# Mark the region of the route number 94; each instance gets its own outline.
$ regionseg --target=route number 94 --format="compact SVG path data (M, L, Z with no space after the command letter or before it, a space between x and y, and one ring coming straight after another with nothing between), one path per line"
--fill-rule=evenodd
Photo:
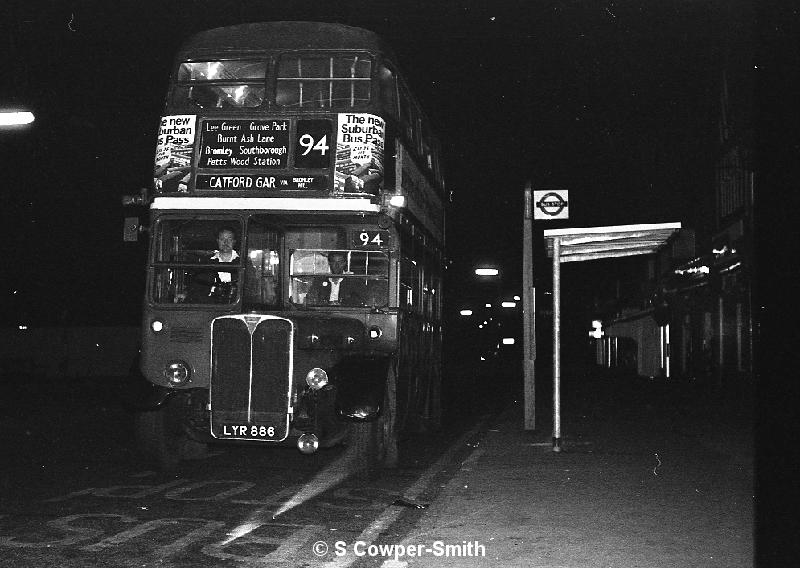
M304 156L308 155L311 151L316 151L320 153L320 155L325 156L330 148L327 143L328 138L327 135L323 135L319 140L315 140L311 134L303 134L298 141L299 144L304 150L301 155Z
M331 124L329 120L317 119L297 120L297 127L294 154L294 167L305 169L323 169L329 167L331 161L330 142L332 135Z
M364 230L354 234L353 243L353 248L380 248L388 246L389 235L387 231Z

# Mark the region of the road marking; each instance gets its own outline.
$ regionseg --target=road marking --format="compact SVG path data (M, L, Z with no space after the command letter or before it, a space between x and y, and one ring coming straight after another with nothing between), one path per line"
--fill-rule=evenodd
M316 525L302 525L283 523L262 523L257 526L240 527L247 530L244 534L237 536L234 550L241 551L241 547L245 546L246 554L238 554L224 551L234 540L229 538L224 541L204 546L201 551L206 555L225 560L232 560L245 563L246 566L295 566L298 556L312 538L323 531L324 527ZM270 529L283 528L290 531L288 535L277 536L259 536L256 531L261 525Z
M465 446L468 440L477 434L488 420L488 416L482 418L472 429L460 437L434 464L429 467L403 495L403 499L413 502L426 490L433 478L449 465L453 456ZM354 541L365 542L364 548L374 541L385 529L397 520L404 511L403 507L389 506L381 516L370 524ZM326 568L347 568L358 559L354 554L339 556L336 560L322 564Z
M482 457L486 450L484 447L479 447L476 445L473 450L462 463L461 467L458 471L469 471L476 462ZM392 559L383 561L380 568L405 568L409 565L407 561ZM419 544L418 539L418 534L413 537L406 537L397 547L403 547L404 550Z

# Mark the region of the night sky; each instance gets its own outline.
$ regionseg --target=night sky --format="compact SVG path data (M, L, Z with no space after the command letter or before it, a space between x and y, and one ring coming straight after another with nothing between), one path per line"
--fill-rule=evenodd
M402 67L442 139L449 188L455 193L447 222L452 279L468 274L475 260L497 260L510 284L521 281L521 195L527 179L537 188L562 188L570 190L570 221L545 227L679 221L707 235L713 208L713 169L722 68L745 106L753 56L752 9L747 1L700 0L645 2L551 1L446 2L418 1L142 1L15 1L0 25L6 54L0 102L23 104L35 110L37 121L26 130L0 132L0 158L4 164L3 219L7 237L6 264L19 267L2 284L4 325L68 323L137 323L143 287L143 247L122 242L122 197L150 184L155 136L174 52L185 39L201 30L238 23L277 20L310 20L338 22L374 30L392 44Z

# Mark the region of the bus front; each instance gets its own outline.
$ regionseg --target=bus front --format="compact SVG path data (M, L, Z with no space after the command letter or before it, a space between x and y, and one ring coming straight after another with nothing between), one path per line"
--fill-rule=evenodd
M379 96L375 55L350 49L269 50L183 56L178 60L159 130L150 213L150 244L140 369L149 386L147 395L138 401L137 434L144 449L166 469L197 445L216 439L297 444L305 452L343 440L354 423L370 423L388 414L386 393L392 382L392 355L397 349L397 254L399 243L390 196L385 190L385 122L374 103ZM362 436L377 436L377 427L355 429Z

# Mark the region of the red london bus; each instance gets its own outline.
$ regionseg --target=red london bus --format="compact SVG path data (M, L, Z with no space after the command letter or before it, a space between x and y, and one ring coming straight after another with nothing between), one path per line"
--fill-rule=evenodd
M189 39L177 54L158 134L153 187L126 202L149 207L147 282L143 313L140 367L147 391L136 400L136 432L143 449L165 470L208 442L245 441L264 445L295 444L305 453L340 443L353 444L364 467L397 465L399 436L405 431L424 431L440 421L442 314L445 188L440 167L440 146L384 43L370 31L336 24L307 22L272 22L211 29Z

